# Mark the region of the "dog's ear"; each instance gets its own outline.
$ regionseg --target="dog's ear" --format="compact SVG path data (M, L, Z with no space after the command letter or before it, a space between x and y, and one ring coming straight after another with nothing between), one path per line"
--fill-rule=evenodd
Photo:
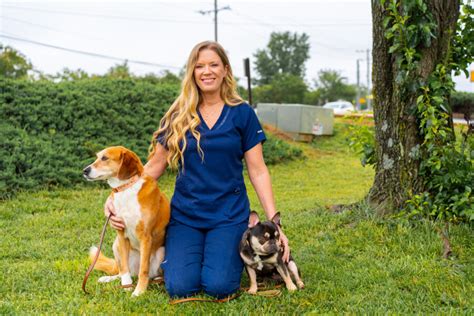
M281 225L280 212L277 212L273 217L271 221L280 227L281 227Z
M121 154L121 164L118 173L117 177L121 180L125 180L137 175L141 176L143 172L143 167L138 156L132 152L128 150L123 150Z
M253 211L251 211L249 219L249 222L248 227L250 228L255 226L260 222L259 217L257 212Z

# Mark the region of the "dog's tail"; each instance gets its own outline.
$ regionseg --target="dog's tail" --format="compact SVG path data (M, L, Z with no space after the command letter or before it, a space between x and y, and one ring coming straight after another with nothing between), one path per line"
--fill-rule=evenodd
M119 274L119 268L117 263L114 259L106 257L101 251L100 253L95 266L93 269L102 271L108 274L109 275L115 275ZM98 248L94 246L90 248L89 253L89 257L92 263L97 253L98 249Z

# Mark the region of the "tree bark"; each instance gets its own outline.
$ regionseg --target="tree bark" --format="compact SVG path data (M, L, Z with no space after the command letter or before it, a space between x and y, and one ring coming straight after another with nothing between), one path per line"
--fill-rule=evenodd
M372 62L375 130L377 162L375 168L376 173L373 185L368 196L368 201L380 215L396 212L403 208L410 192L417 193L423 191L423 182L419 174L419 161L413 157L422 142L417 120L412 110L416 105L417 92L410 92L402 98L401 93L401 87L396 83L395 79L399 73L395 61L395 57L389 53L390 43L384 35L383 19L389 14L382 5L380 0L372 0L373 35ZM455 31L460 7L459 0L425 0L438 26L436 37L430 47L421 47L417 48L422 55L416 75L425 81L435 69L436 65L442 62L446 59L451 38Z

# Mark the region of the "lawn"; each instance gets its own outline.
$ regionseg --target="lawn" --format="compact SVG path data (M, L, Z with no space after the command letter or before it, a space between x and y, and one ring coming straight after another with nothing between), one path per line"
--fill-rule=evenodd
M373 176L372 169L361 167L358 158L346 148L347 125L338 123L335 137L320 138L311 144L296 144L304 151L306 158L270 168L278 208L281 212L284 228L306 285L305 289L291 294L284 290L279 298L268 298L244 294L239 298L226 304L202 303L168 304L169 298L162 286L152 285L144 296L131 299L130 293L117 288L115 284L98 284L99 271L93 273L87 285L91 295L85 295L81 290L81 282L88 265L87 250L92 244L96 244L104 220L102 205L109 192L106 188L92 184L73 190L62 189L19 194L16 198L0 203L0 267L3 274L0 283L0 314L127 314L132 313L223 314L290 314L313 313L433 313L474 314L474 266L473 227L468 225L451 225L449 233L454 256L447 260L442 258L442 242L431 222L408 222L404 220L375 218L364 204L340 213L331 212L326 206L360 201L369 190ZM160 179L160 187L170 198L173 188L173 176L169 174ZM111 256L111 243L115 233L109 229L105 244L105 252ZM254 192L247 184L252 207L262 213ZM242 281L243 287L248 284L245 276Z

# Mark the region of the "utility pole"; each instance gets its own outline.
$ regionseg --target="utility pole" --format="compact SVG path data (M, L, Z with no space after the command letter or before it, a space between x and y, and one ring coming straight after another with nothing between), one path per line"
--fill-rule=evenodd
M361 97L360 94L360 61L363 59L358 58L357 61L357 83L356 104L356 108L357 110L361 110L360 97Z
M218 40L218 12L222 10L231 10L230 6L228 6L222 7L218 9L217 4L217 0L214 0L214 9L212 10L199 10L198 13L205 15L209 14L214 13L214 39L216 43Z
M215 42L218 42L218 13L217 4L217 0L214 0L214 26Z
M366 50L367 56L367 109L370 110L372 109L371 104L371 95L370 76L370 49L368 49Z
M248 100L250 105L254 108L256 107L253 104L252 95L251 82L250 63L249 58L245 58L244 61L244 71L246 78L247 76L248 94Z
M371 93L370 80L371 76L370 75L371 70L370 65L370 49L366 49L365 51L363 50L356 50L356 52L361 53L366 52L367 70L367 94L366 98L367 102L367 109L370 110L371 110L371 101L370 97Z

